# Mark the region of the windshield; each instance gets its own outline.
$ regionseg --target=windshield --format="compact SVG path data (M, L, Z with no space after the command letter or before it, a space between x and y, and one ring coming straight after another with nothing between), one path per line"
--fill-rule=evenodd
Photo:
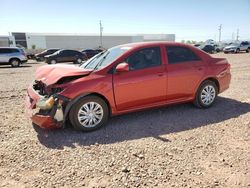
M81 65L80 67L87 69L95 69L97 70L110 64L120 56L128 50L131 48L127 47L113 47L108 50L98 54L93 57Z
M234 43L230 44L230 46L238 46L240 44L238 43Z

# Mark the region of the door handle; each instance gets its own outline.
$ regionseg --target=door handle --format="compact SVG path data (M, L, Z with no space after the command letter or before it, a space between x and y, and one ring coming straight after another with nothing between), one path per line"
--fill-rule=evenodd
M197 69L198 71L202 71L203 69L203 67L198 67Z
M159 72L158 75L159 77L164 76L164 72Z

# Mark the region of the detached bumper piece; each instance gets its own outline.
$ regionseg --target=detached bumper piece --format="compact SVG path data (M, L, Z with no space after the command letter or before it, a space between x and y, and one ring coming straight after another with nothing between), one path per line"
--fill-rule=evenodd
M28 114L34 124L35 124L42 128L47 129L53 129L62 128L63 126L64 118L62 106L63 101L62 100L55 97L45 98L37 93L33 88L31 85L28 89L28 93L26 99L26 106Z
M55 129L63 127L55 121L52 117L43 115L35 114L36 115L32 115L31 119L33 123L37 125L42 128L47 129Z

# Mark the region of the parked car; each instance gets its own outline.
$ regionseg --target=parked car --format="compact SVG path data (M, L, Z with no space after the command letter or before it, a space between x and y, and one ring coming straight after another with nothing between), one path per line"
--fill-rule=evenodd
M31 53L27 53L26 55L28 59L36 59L35 54Z
M97 54L103 51L99 49L93 50L95 49L87 49L85 50L80 51L85 55L86 55L86 59L90 59L91 58Z
M64 50L60 50L50 55L45 56L45 62L49 64L54 64L64 62L69 62L80 63L85 59L86 59L85 55L78 51L74 50L66 50L62 49Z
M223 51L223 47L224 48L222 45L216 44L214 45L215 51L216 52L218 52L216 53Z
M237 43L233 43L223 49L224 53L231 53L229 52L233 53L231 52L235 53L239 53L241 51L246 51L248 54L250 50L250 43L247 41L242 41L244 42Z
M18 67L23 63L27 62L27 59L25 51L21 48L11 47L0 47L0 65L8 65L8 64L12 66L13 67Z
M65 121L70 122L76 130L91 131L102 127L107 121L109 117L139 110L176 103L192 102L200 108L207 108L213 105L218 94L229 88L230 78L231 80L230 65L226 59L212 57L208 54L190 45L172 42L146 42L138 43L126 44L114 47L95 56L80 66L68 65L55 65L38 67L36 74L34 83L28 88L27 106L30 111L32 121L37 125L43 128L56 128L65 127ZM39 113L32 113L34 109Z
M38 61L44 61L45 60L45 56L50 55L58 51L59 50L61 49L58 48L52 48L48 49L40 53L35 54L35 59Z
M205 44L214 46L216 43L213 39L209 39L205 41Z
M194 44L195 47L197 47L201 46L201 44Z
M215 46L213 45L209 45L205 44L207 45L202 45L197 48L199 48L204 51L208 53L214 53L215 51Z

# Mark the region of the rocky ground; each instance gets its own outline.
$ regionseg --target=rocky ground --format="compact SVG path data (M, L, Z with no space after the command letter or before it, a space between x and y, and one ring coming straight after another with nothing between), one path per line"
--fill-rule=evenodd
M232 80L230 89L220 95L216 103L212 108L205 110L198 109L189 104L185 104L167 107L115 117L111 119L106 127L97 131L90 133L75 132L71 127L63 130L45 131L33 126L30 120L26 117L24 101L27 87L34 77L34 70L43 64L31 61L20 68L11 68L7 66L0 67L0 155L0 187L7 187L120 187L246 187L250 187L250 54L243 53L226 55L221 53L214 56L227 58L232 67Z

